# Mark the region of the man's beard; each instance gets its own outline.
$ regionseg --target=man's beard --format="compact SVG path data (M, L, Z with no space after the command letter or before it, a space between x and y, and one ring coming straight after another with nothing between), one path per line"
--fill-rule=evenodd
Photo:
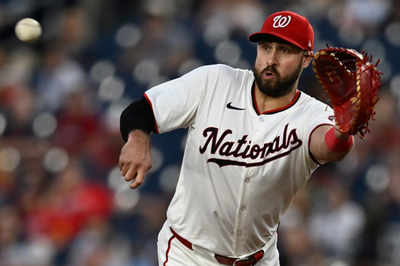
M262 71L258 71L258 69L254 66L253 74L255 78L255 81L260 91L264 94L270 97L277 98L287 95L292 90L302 71L302 64L300 63L294 74L289 77L285 79L281 79L280 75L273 66L269 66ZM268 71L271 72L275 75L275 84L269 80L263 80L263 74Z

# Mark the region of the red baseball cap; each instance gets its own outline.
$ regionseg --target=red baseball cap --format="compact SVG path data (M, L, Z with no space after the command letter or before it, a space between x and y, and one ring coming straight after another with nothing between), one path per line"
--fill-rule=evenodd
M289 42L303 49L303 50L312 51L314 44L314 33L313 29L308 20L308 19L296 13L289 11L283 11L272 14L265 21L262 27L261 31L254 33L249 36L249 40L252 42L259 42L262 35L268 34L273 35Z

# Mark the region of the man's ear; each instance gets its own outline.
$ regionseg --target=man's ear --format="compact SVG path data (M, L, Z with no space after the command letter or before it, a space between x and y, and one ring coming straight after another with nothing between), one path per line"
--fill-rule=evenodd
M310 52L306 52L303 57L303 69L308 67L308 66L312 60L313 58L313 53L312 51Z

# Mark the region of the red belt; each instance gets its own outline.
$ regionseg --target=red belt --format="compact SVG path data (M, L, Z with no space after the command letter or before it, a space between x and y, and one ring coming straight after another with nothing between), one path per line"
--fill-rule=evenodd
M264 255L264 250L260 250L244 258L233 258L220 255L216 254L215 255L216 260L221 264L235 266L251 266L255 265L258 261L262 259ZM191 250L193 250L192 245L192 243L182 237L178 234L171 228L170 229L174 236L185 246Z

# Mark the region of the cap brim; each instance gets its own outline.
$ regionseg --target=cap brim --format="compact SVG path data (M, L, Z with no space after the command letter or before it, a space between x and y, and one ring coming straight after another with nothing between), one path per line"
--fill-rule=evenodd
M252 42L256 43L257 41L258 43L261 38L261 36L266 34L267 33L256 32L258 33L254 33L249 36L249 40Z
M295 45L304 50L308 50L308 49L303 47L299 44L290 39L285 36L274 33L260 32L256 32L258 33L254 33L249 36L249 40L252 42L256 43L260 41L261 37L264 35L271 35L282 39L286 41Z

